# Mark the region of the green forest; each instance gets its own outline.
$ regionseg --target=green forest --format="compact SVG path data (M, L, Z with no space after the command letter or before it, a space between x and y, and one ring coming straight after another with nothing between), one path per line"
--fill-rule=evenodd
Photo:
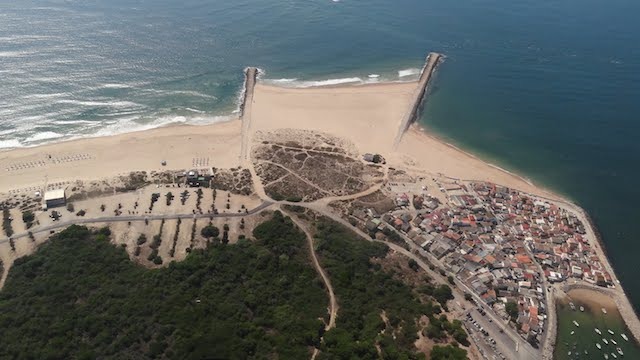
M372 257L382 258L386 255L388 248L385 244L364 241L345 228L333 222L322 220L317 225L317 251L321 262L331 278L340 308L336 328L328 331L325 335L318 359L379 359L378 348L384 359L425 359L425 355L417 352L414 343L417 339L419 330L417 321L421 315L427 315L430 319L430 328L437 328L441 336L433 336L425 330L425 335L434 338L442 337L448 332L463 331L459 322L450 323L437 317L442 308L431 300L421 301L417 293L408 285L398 280L371 261ZM456 346L438 347L431 354L431 359L466 359L466 351ZM442 297L441 301L446 303L448 297ZM383 311L387 319L386 323L382 317ZM448 286L441 285L450 291Z
M313 346L318 346L325 325L320 319L327 314L328 297L307 257L305 236L289 220L278 213L256 228L254 234L256 241L241 240L235 245L215 245L205 250L193 251L183 262L172 263L166 268L149 270L131 262L124 250L108 243L109 229L93 232L84 227L73 226L54 236L33 255L16 260L0 296L0 359L11 359L308 359Z
M131 262L124 248L111 245L109 228L94 230L75 225L54 236L32 255L17 259L0 294L0 359L309 359L313 347L321 349L317 359L425 359L413 345L419 331L447 346L435 346L430 359L465 359L466 351L456 345L447 345L447 333L458 340L459 322L449 323L441 313L441 305L445 305L451 290L445 285L413 289L371 261L372 257L384 257L388 250L387 245L364 241L338 224L323 220L316 223L316 246L321 263L330 276L339 302L337 327L324 334L328 297L322 283L311 265L304 233L278 211L253 230L254 240L243 239L234 244L215 243L202 250L193 250L183 262L171 262L166 268L148 269ZM430 326L420 330L416 321L423 314L430 317ZM424 300L424 293L439 300Z

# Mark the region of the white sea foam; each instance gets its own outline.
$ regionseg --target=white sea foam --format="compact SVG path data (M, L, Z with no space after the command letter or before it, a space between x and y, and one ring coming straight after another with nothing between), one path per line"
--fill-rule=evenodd
M0 149L5 149L14 148L23 147L23 146L18 140L12 139L10 140L0 140Z
M27 35L16 35L12 36L4 36L0 37L0 42L9 43L19 43L27 41L37 41L53 39L57 38L59 37L51 36L47 36Z
M25 144L26 143L40 142L46 140L50 140L60 138L64 136L63 134L58 133L50 131L46 131L44 132L40 132L25 140Z
M69 94L67 93L50 93L48 94L33 94L22 96L23 99L48 99L61 97L66 96Z
M67 104L84 106L97 107L97 106L112 107L128 108L135 107L139 107L143 106L135 102L127 101L93 101L73 100L69 100L66 99L56 102L62 104Z
M145 89L144 91L152 92L152 93L164 95L186 95L210 99L217 99L215 96L195 91L189 90L169 90L149 89Z
M378 74L370 74L369 73L368 78L378 78L381 76Z
M349 78L341 78L321 80L311 81L300 81L296 79L286 79L264 80L265 82L280 85L278 86L301 88L318 87L339 85L346 84L365 83L360 77L351 77Z
M408 68L410 69L406 69L398 71L398 77L402 78L403 77L414 76L420 74L421 70L417 68Z
M123 89L130 88L131 86L126 84L108 83L106 84L104 84L100 87L104 88L109 89Z
M185 110L190 111L195 113L199 113L202 114L207 112L200 110L187 107L186 106Z
M16 129L8 129L4 130L0 130L0 136L3 136L8 134L12 134L16 132Z
M96 122L95 121L83 120L55 120L51 122L56 125L78 125L85 124L87 125L92 124L96 124Z
M133 117L119 120L119 121L103 128L92 134L88 137L110 136L125 133L143 131L170 125L186 124L193 125L207 125L231 120L236 117L230 116L195 116L191 117L179 116L161 116L150 122L146 123L138 123L139 117ZM77 137L87 137L85 135Z
M18 58L30 55L35 53L36 52L24 51L0 51L0 58Z
M283 78L281 79L265 79L264 81L265 83L276 84L284 84L296 82L299 79L295 78Z
M65 135L59 133L48 131L37 133L22 142L16 139L6 140L0 140L0 149L5 149L21 147L31 147L64 140L72 140L76 139L118 135L119 134L143 131L166 126L183 124L194 125L206 125L228 121L237 118L233 116L205 116L161 116L150 122L140 123L141 116L133 116L121 118L113 121L94 122L86 120L72 120L68 121L62 120L52 122L59 125L68 124L77 124L96 125L91 127L87 126L83 127L79 132L70 133ZM18 134L24 131L19 129L6 130L7 135ZM96 130L89 133L92 128Z

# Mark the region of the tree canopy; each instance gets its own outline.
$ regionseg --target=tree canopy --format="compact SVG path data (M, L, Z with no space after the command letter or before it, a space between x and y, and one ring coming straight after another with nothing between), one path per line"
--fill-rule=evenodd
M510 316L511 320L516 321L518 317L519 312L517 303L516 303L512 301L508 301L505 306L505 310L509 316Z
M218 237L220 232L219 228L215 226L211 225L206 225L208 226L203 227L201 231L202 236L209 239L210 238Z
M451 345L443 346L435 345L431 352L431 360L463 360L467 359L466 352L465 350L460 348L456 346Z
M35 254L16 260L0 296L0 357L15 359L177 359L296 359L309 358L311 347L318 346L324 327L321 317L326 316L327 296L317 275L306 257L304 234L295 228L289 219L276 212L273 218L258 226L255 231L256 242L241 240L235 245L216 245L204 250L193 250L183 262L169 264L166 268L150 270L132 263L123 249L114 246L106 240L108 231L93 233L85 227L72 226L41 246Z
M384 258L389 248L383 244L364 241L346 229L332 222L323 221L318 225L317 250L322 264L329 274L340 305L340 310L336 327L325 334L324 340L319 359L379 359L376 344L380 349L384 359L423 359L424 355L417 352L414 343L419 332L416 322L420 315L430 312L432 307L421 303L410 287L396 279L371 262L372 257ZM383 314L388 318L387 323L383 319Z

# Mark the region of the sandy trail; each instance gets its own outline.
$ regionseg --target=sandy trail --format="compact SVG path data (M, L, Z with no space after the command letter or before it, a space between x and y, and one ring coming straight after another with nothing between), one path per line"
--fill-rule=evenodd
M330 318L328 323L325 328L325 332L335 327L338 308L338 304L330 278L322 267L317 257L313 241L313 235L305 224L293 215L285 211L282 212L289 216L292 220L306 235L310 253L315 269L321 277L329 294L330 300L329 310Z

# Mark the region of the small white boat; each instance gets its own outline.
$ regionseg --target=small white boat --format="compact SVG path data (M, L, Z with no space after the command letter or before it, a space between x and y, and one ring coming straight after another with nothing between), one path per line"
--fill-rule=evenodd
M607 314L607 312L605 308L603 308L601 309L604 314Z
M604 358L607 359L609 358L608 354L604 354Z
M611 341L614 345L617 345L617 343L613 338L609 340Z
M628 341L628 337L623 333L621 333L621 337L626 341Z
M588 354L588 351L586 350L584 350L584 354Z
M573 320L573 324L577 327L579 327L579 323L577 321Z
M600 335L602 334L600 330L597 328L595 328L595 332Z
M598 343L596 343L596 347L599 349L601 349L602 348L600 344Z
M571 355L573 353L570 351L569 350L568 355Z
M608 345L608 340L604 338L602 339L603 343L604 343Z
M619 347L617 347L616 350L622 357L624 354L621 348Z
M581 312L584 312L584 308L585 307L581 306L579 307Z
M573 302L570 302L569 305L571 309L572 310L576 311L575 310L575 306Z
M614 332L612 330L608 329L608 332L612 335L614 335Z
M617 356L613 351L611 354L613 358L617 358Z

